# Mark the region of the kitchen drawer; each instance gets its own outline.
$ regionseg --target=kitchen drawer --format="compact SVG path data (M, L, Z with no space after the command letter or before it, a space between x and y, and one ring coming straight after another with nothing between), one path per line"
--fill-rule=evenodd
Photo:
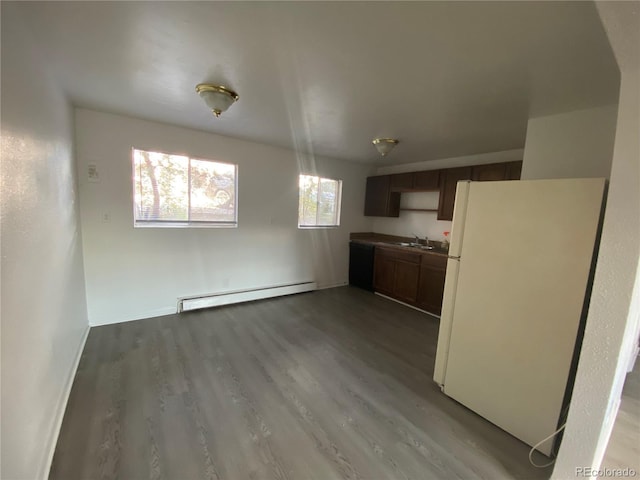
M428 253L423 253L422 258L421 265L428 265L434 267L442 268L446 269L447 263L447 257L445 256Z
M379 247L375 250L377 255L383 255L390 258L397 260L406 262L419 264L421 261L421 254L417 252L416 253L404 251L399 249L387 248L383 247Z

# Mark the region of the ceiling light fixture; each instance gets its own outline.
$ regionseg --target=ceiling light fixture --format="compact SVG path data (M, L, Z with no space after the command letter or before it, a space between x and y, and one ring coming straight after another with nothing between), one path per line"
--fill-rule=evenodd
M237 93L225 87L212 84L198 84L196 87L196 91L212 111L215 116L219 117L221 113L227 110L239 97Z
M375 138L372 142L378 151L382 156L386 156L399 142L397 139L387 138Z

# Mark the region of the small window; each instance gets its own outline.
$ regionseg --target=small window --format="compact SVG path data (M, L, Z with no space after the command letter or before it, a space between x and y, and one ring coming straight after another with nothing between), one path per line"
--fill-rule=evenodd
M237 226L237 165L222 163L209 160L195 159L184 156L133 149L134 189L134 227L177 227L208 226L233 227Z
M339 226L340 218L342 181L307 175L299 175L299 214L298 225L301 228L312 227L334 227Z

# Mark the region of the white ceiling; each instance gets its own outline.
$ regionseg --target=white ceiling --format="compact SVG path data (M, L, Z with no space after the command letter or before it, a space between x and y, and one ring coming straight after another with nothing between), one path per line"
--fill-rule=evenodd
M18 15L40 45L55 77L76 105L134 116L344 159L381 164L382 160L370 142L376 136L398 137L402 143L383 162L405 163L523 147L528 117L617 102L619 74L593 2L75 2L3 2L2 21L14 21ZM204 81L223 84L237 91L241 99L217 120L194 91L195 85ZM33 79L34 88L43 79Z

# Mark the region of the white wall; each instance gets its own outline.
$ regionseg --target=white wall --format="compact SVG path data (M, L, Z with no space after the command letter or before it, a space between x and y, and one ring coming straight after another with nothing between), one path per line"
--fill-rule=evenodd
M606 106L529 119L523 159L522 179L602 177L609 178L616 126L617 105Z
M320 287L344 284L348 281L348 244L350 231L370 231L371 221L363 216L365 181L372 168L358 164L296 155L293 151L212 134L126 117L82 109L76 111L76 128L81 217L88 307L90 324L96 325L142 318L175 312L178 297L316 280ZM234 163L239 165L239 228L133 228L131 147L177 153ZM297 229L298 177L299 172L343 179L341 227L335 229L301 230ZM100 183L90 183L86 180L88 164L96 164L101 179ZM103 221L104 213L109 215L109 223Z
M637 26L639 3L602 2L597 6L621 69L620 99L607 204L592 296L569 415L564 437L552 478L557 479L574 478L577 466L599 468L613 425L629 361L629 354L635 347L640 319L640 284L638 264L640 253L640 136L640 74L639 70L640 36Z
M408 237L416 235L423 239L427 237L431 240L443 241L445 238L442 232L451 231L452 222L437 220L437 212L423 212L401 211L398 218L373 217L373 232ZM437 209L439 200L439 192L420 192L418 193L401 193L401 208L433 208Z
M80 233L78 224L73 147L72 111L64 97L53 85L42 67L43 63L10 4L2 4L2 79L1 174L2 188L1 253L2 259L1 286L2 350L1 354L2 406L1 437L1 478L10 480L47 478L50 461L79 352L88 329L84 285Z
M423 239L426 235L430 239L440 241L444 240L443 232L451 230L452 221L437 221L437 212L419 212L401 211L398 218L373 217L373 232L409 237L413 234L419 235ZM379 175L429 170L514 161L519 161L523 159L523 148L505 151L488 153L434 160L398 165L389 165L376 169ZM403 193L401 197L401 207L430 208L437 208L439 199L438 192Z

